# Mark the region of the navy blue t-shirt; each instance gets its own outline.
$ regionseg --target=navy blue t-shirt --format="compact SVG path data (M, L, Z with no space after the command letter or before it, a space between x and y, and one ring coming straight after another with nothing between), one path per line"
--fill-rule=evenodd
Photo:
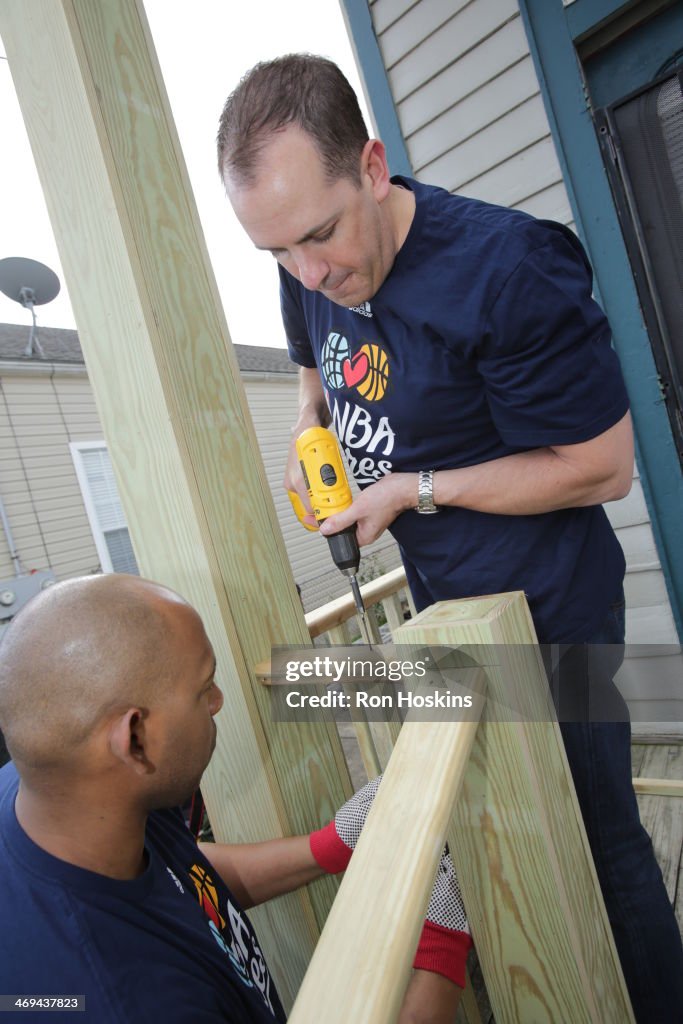
M56 859L32 842L17 822L14 805L19 779L11 762L0 769L0 862L2 870L0 906L0 990L3 994L48 995L85 995L85 1011L20 1012L6 1020L67 1020L75 1024L148 1024L157 1020L169 1024L272 1024L286 1019L253 930L230 893L196 845L178 810L159 811L149 815L146 838L147 867L141 877L127 882L108 878Z
M465 467L544 446L571 444L590 440L618 422L628 410L628 399L604 313L591 297L592 273L578 238L562 225L456 195L403 177L392 181L415 192L415 217L388 277L370 301L348 310L305 288L284 270L280 269L282 311L291 359L304 367L319 367L334 425L357 483L364 488L389 472ZM430 517L406 510L389 527L399 544L418 609L436 600L525 590L541 642L576 642L589 639L620 592L625 567L623 553L601 505L534 515L494 515L450 506Z

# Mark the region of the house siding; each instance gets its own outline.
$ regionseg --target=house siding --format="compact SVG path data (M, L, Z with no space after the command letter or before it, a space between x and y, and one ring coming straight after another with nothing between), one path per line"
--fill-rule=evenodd
M24 571L51 569L58 579L99 571L99 562L68 447L69 441L101 437L102 433L86 374L69 377L3 374L0 368L0 445L0 491ZM4 578L14 575L6 538L3 532L0 536L0 575Z
M478 0L453 4L427 0L410 5L379 0L371 8L380 47L415 177L447 189L571 224L572 214L554 147L522 21L516 0ZM396 15L392 20L389 7L393 7Z
M59 580L102 571L68 443L103 441L103 432L85 369L59 368L40 374L33 366L28 374L4 371L0 362L0 491L23 570L51 570ZM292 426L297 416L298 384L296 374L246 374L242 378L269 484L295 580L300 584L306 611L346 593L349 584L332 563L326 541L301 527L281 486ZM368 578L401 564L397 547L387 535L362 554L361 570ZM14 576L14 568L4 531L0 530L0 580Z

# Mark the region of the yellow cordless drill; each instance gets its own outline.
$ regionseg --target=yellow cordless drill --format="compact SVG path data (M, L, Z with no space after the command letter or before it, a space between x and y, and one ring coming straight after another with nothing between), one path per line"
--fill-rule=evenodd
M312 507L318 526L330 516L343 511L351 505L353 500L344 464L335 435L324 427L313 427L304 431L296 440L296 448ZM363 636L367 643L371 644L364 606L357 577L360 560L360 551L356 535L356 524L327 537L332 558L339 570L348 577L356 606ZM306 513L302 503L296 492L290 491L289 496L297 517L310 531L317 528L302 522Z

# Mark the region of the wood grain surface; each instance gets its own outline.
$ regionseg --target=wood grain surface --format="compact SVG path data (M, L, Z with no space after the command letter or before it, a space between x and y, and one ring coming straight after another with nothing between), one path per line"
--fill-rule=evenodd
M452 810L469 758L478 720L459 721L439 720L435 714L433 722L405 721L398 740L291 1014L288 1024L311 1024L312 1020L333 1024L392 1024L396 1019L410 975L411 967ZM462 674L462 693L471 693L480 713L483 684L476 671Z
M254 682L251 666L268 657L272 643L305 645L310 641L285 552L171 114L141 2L131 0L9 0L0 4L0 28L56 237L87 366L141 573L177 589L200 611L217 655L219 680L226 703L218 718L218 746L202 786L216 838L251 841L321 826L352 791L334 723L273 724L267 695ZM258 931L284 1002L290 1004L337 886L325 879L307 892L278 901L255 915Z
M554 719L541 659L525 599L521 593L435 604L396 632L395 643L447 644L485 666L488 685L487 701L455 812L449 839L496 1024L596 1024L624 1024L633 1018L558 728Z

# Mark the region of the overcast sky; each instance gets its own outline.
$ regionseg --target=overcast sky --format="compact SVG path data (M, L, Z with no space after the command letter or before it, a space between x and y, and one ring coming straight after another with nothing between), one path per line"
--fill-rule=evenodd
M362 91L338 0L262 0L238 5L220 0L144 0L218 285L224 304L233 342L284 347L285 343L279 316L275 262L269 254L255 251L235 220L217 176L215 161L215 137L219 115L225 99L245 71L258 61L293 51L309 51L330 57L339 64L362 98ZM2 157L0 164L0 259L17 255L41 261L53 269L62 281L62 293L50 304L37 309L39 325L76 328L52 231L6 60L0 60L0 134ZM0 322L30 324L30 312L0 293Z

